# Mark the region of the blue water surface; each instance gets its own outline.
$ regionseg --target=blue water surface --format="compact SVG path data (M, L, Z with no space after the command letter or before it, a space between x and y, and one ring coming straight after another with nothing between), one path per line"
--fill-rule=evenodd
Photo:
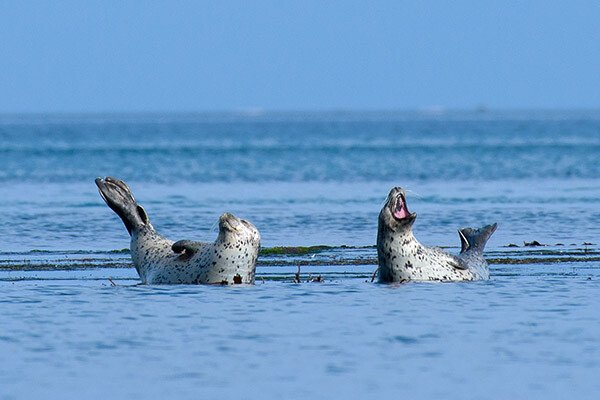
M499 222L501 228L492 239L491 246L535 240L547 243L595 241L600 235L600 112L529 112L424 114L420 113L270 113L257 115L229 114L61 115L0 116L0 189L2 193L0 234L4 239L2 251L127 248L127 235L111 211L101 201L92 180L96 177L110 175L126 180L158 229L171 237L212 240L215 235L213 228L221 212L230 211L250 219L262 230L264 246L328 244L365 245L374 243L378 210L392 185L409 189L409 207L420 215L415 228L426 243L448 246L457 244L456 228Z
M590 111L518 112L454 112L437 114L410 112L268 113L264 114L0 115L0 195L0 398L306 398L595 399L600 391L600 296L600 263L596 255L600 238L600 113ZM92 180L108 174L127 180L158 231L174 239L214 240L217 217L226 210L252 220L261 231L264 247L292 245L362 246L357 250L340 248L329 264L303 270L327 277L323 283L292 284L294 257L257 267L258 285L251 287L139 286L136 274L121 252L113 269L110 250L128 248L129 237L117 216L101 200ZM491 281L473 283L384 285L369 283L375 264L340 265L357 251L373 257L378 212L390 188L399 185L408 189L408 207L418 214L414 232L423 243L458 249L457 227L500 223L488 246L491 257L516 259L524 255L503 246L537 240L555 255L583 252L588 258L553 262L540 249L539 260L517 265L501 261L491 266Z
M317 284L266 281L253 287L143 286L110 286L108 282L77 280L0 283L2 311L0 385L3 398L166 398L437 398L460 399L536 398L540 399L595 398L600 388L599 296L600 268L596 266L561 265L520 268L497 266L492 269L493 279L482 283L379 285L360 279L343 279Z

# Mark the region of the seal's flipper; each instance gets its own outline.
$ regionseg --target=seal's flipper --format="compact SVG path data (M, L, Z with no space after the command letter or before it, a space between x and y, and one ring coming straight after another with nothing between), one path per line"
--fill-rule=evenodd
M466 270L469 268L460 260L451 260L449 263L451 266L457 269L462 270Z
M201 243L188 240L181 240L173 243L172 247L173 252L177 253L181 253L180 258L185 259L191 258L200 248L203 244Z
M190 253L194 253L198 251L199 247L200 247L198 243L193 241L187 240L182 240L175 242L172 246L172 250L176 253L181 253L185 251Z
M463 231L465 231L472 228L462 228L464 229L459 229L458 231L461 242L461 252L459 253L464 253L469 247L470 246L468 240Z
M486 244L490 237L495 231L497 228L497 223L495 223L478 229L470 228L463 228L458 231L461 242L461 253L468 251L474 251L483 252Z
M129 187L121 180L110 177L103 178L96 178L95 182L98 187L101 196L109 207L121 218L131 236L133 230L137 229L144 226L149 225L149 219L145 211L142 206L138 205Z

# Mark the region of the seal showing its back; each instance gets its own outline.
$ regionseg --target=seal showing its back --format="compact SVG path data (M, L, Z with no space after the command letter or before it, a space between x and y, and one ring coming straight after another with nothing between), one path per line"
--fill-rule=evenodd
M260 245L260 235L257 229L249 222L226 212L219 218L219 234L214 243L208 243L185 240L174 242L159 235L151 224L144 208L137 203L130 189L123 181L109 177L95 180L101 196L107 204L122 220L131 237L130 249L134 265L143 283L148 284L213 284L254 283L256 262Z
M379 267L378 272L380 282L433 281L467 281L485 279L489 279L489 269L487 263L483 257L483 251L489 238L497 228L497 223L479 229L465 228L458 230L462 245L460 254L456 257L438 248L423 246L413 235L412 226L416 218L416 213L410 213L407 206L404 189L395 186L390 192L386 202L379 215L377 245Z

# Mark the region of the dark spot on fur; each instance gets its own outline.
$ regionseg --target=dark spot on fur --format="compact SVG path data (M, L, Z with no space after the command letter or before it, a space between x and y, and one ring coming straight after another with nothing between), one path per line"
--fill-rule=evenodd
M234 285L235 284L241 284L242 282L242 277L238 274L236 274L233 278Z

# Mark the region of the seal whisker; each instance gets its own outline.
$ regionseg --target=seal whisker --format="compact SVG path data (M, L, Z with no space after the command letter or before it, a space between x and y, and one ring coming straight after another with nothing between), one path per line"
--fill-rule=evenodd
M409 189L405 189L405 192L410 195L420 199L424 197L422 195L418 193L413 190Z

